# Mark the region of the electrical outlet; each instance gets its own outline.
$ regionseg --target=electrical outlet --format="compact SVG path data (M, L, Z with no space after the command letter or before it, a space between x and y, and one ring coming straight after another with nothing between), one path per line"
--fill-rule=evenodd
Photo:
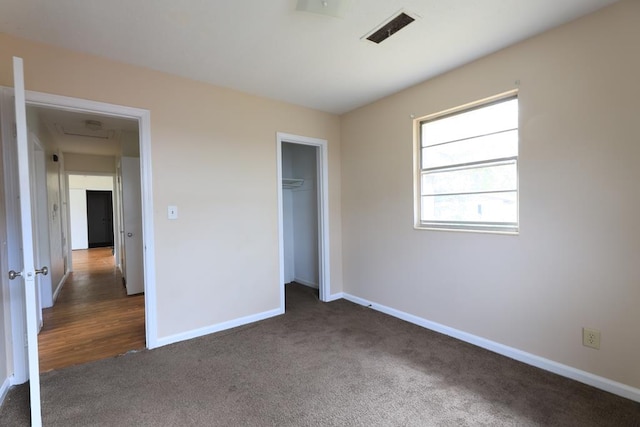
M598 331L593 329L583 328L583 344L584 346L596 349L600 349L600 331Z

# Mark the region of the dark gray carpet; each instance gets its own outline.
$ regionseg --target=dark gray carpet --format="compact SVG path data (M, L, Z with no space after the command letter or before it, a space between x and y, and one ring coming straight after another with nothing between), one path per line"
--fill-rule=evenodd
M294 284L287 286L287 314L273 319L150 351L145 351L46 373L41 376L44 422L48 426L364 426L478 426L482 425L621 426L640 426L640 404L517 362L473 346L345 301L320 303L313 289ZM13 388L0 411L0 424L4 426L28 426L28 387Z

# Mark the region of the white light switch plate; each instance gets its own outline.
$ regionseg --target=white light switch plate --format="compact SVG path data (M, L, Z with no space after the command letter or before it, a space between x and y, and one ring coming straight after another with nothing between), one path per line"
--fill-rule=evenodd
M168 219L173 220L177 219L178 217L178 210L177 206L168 206L168 210L167 213Z

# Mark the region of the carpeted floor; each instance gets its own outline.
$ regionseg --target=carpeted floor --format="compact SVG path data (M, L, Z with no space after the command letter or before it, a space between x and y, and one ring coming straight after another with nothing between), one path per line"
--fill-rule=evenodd
M231 330L150 351L145 351L46 373L41 376L44 425L51 426L395 426L477 426L481 425L616 426L640 426L640 404L555 375L342 300L322 304L313 289L293 284L287 286L287 311L285 315ZM28 426L28 387L20 386L11 390L0 412L0 426Z

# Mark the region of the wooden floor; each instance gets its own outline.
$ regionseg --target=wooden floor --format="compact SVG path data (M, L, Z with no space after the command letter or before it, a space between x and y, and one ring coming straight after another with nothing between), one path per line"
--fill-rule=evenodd
M111 248L96 248L92 249L73 251L73 272L68 278L53 307L43 311L43 327L39 336L39 348L40 368L42 372L123 354L128 351L145 348L144 295L127 296L119 271L115 267Z

